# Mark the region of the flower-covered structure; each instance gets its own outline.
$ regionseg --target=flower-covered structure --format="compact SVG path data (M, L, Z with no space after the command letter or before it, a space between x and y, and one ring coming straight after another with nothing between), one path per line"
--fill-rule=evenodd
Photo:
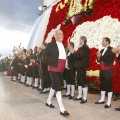
M78 41L81 35L82 36L86 36L88 40L88 44L90 48L90 65L87 72L87 79L89 83L89 87L92 88L97 89L99 92L99 65L96 61L96 54L101 48L102 50L101 42L103 37L109 37L111 40L111 46L115 47L119 45L120 45L120 33L119 35L120 27L120 0L60 0L59 2L52 7L47 26L46 27L46 32L44 36L44 42L49 42L53 40L54 40L53 34L54 35L56 29L61 29L64 33L64 38L63 42L66 46L70 40L71 41L75 43L75 48L77 51L78 47ZM115 60L113 68L113 82L114 92L116 92L120 94L120 64L119 64L117 59L115 57Z

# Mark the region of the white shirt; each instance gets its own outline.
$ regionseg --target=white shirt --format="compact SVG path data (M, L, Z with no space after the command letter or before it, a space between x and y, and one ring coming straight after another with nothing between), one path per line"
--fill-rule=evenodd
M66 59L66 54L65 49L62 42L61 43L57 41L56 40L57 47L58 45L59 55L59 59Z
M118 57L120 53L118 53L117 52L116 57Z
M109 47L105 47L104 51L102 53L102 57L104 55L108 48Z
M67 58L65 68L69 69L68 66L68 60ZM70 51L67 55L68 57L70 55Z

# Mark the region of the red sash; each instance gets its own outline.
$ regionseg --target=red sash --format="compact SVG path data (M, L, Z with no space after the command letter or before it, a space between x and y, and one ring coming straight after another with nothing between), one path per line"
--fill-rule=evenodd
M107 70L112 68L112 66L104 66L104 64L102 60L100 63L100 70Z
M59 59L58 61L58 65L55 69L55 67L48 66L48 71L59 72L64 72L66 62L67 61L63 59Z

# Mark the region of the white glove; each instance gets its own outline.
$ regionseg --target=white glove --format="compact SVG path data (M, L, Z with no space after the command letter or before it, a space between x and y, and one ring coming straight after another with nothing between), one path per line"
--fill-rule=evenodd
M13 68L14 67L11 67L11 71Z

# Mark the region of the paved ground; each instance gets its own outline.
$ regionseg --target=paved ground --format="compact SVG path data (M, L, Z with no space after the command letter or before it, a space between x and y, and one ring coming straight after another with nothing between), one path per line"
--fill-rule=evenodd
M94 102L98 100L100 96L101 95L95 95L89 94L88 97L88 101L85 105L79 103L81 102L79 101L68 100L67 98L63 98L63 102L66 109L70 114L70 116L66 117L61 116L59 113L59 109L56 98L54 97L52 102L55 107L54 109L51 109L45 106L46 98L47 100L48 93L44 94L38 94L40 93L36 90L34 90L30 87L26 87L23 85L16 82L11 82L9 78L0 74L0 120L68 120L66 119L71 120L120 120L120 112L115 111L114 108L120 106L120 101L113 101L112 104L111 108L107 109L104 108L104 105L95 105ZM65 92L66 91L62 91L64 95Z

